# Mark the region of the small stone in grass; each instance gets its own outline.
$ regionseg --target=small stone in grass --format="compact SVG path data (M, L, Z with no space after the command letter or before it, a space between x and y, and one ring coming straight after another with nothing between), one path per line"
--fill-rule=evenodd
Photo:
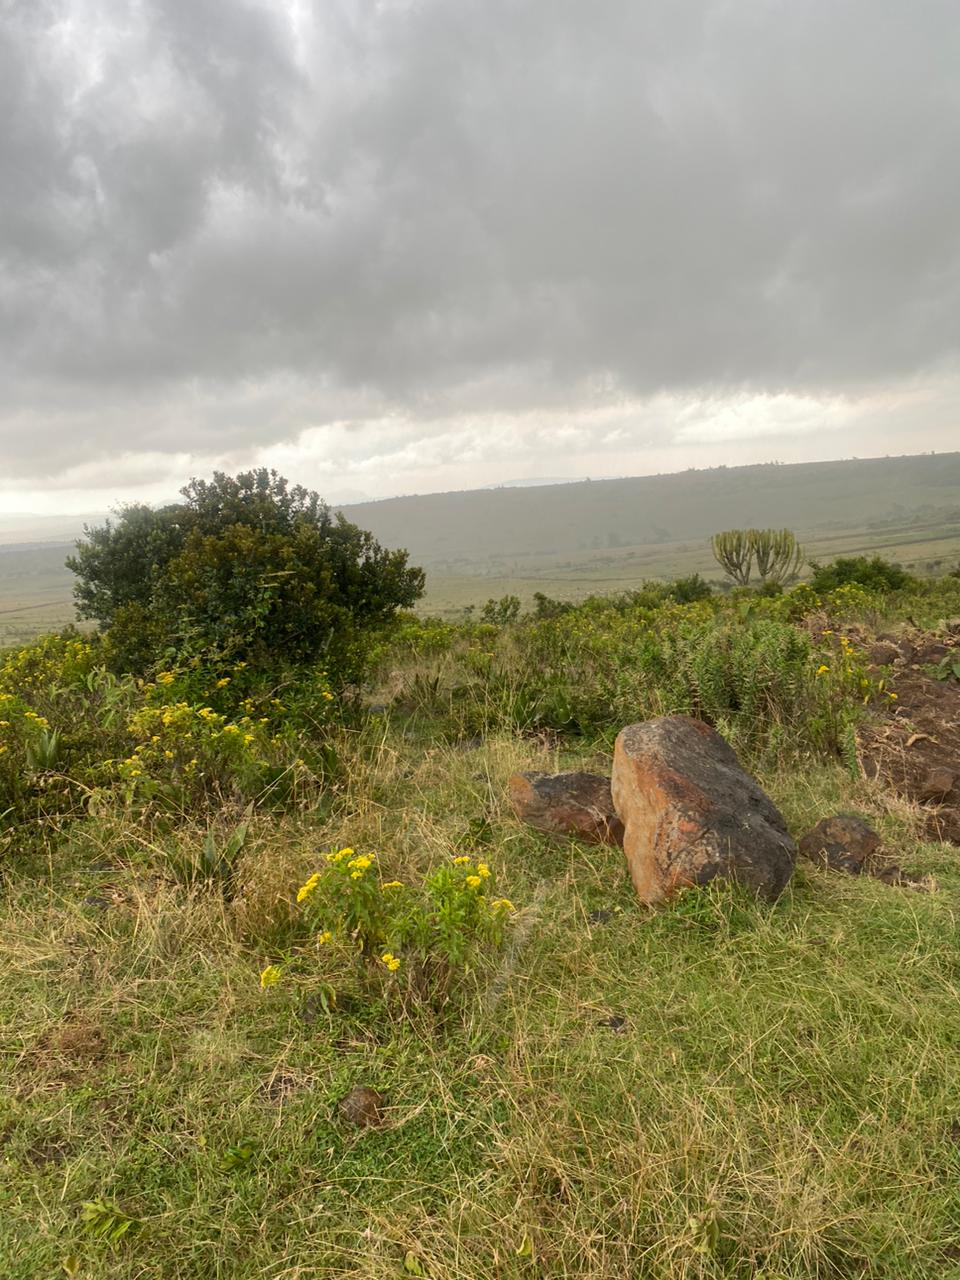
M597 909L589 913L588 919L591 924L604 924L609 922L612 918L612 911L605 909Z
M382 1110L385 1102L385 1097L375 1089L365 1086L356 1086L338 1102L338 1107L341 1117L347 1122L359 1127L373 1127L382 1124L383 1120Z
M612 1030L616 1033L622 1033L626 1026L626 1018L620 1015L611 1015L607 1017L600 1019L597 1024L600 1027Z
M942 766L938 766L930 769L924 778L918 791L918 798L922 801L941 801L951 792L957 780L955 773L950 769Z

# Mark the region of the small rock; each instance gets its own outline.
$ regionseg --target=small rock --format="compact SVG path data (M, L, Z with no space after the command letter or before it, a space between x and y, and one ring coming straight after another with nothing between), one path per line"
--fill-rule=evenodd
M925 876L907 872L895 864L891 864L870 873L877 879L890 886L911 889L922 892L936 892L939 888L937 881L932 876Z
M607 909L597 909L589 913L588 919L591 924L607 924L612 918L612 912Z
M743 770L733 749L713 728L686 716L669 716L626 727L616 740L611 788L615 806L625 825L624 848L637 895L649 905L666 899L682 887L705 884L718 876L733 878L769 901L778 898L793 872L797 849L778 810L756 782Z
M385 1103L385 1097L375 1089L365 1086L356 1086L338 1102L338 1107L341 1117L347 1122L359 1127L374 1127L383 1123L382 1109Z
M916 653L914 661L919 664L926 665L939 664L953 651L950 646L934 639L922 642Z
M868 651L869 661L875 666L890 666L901 657L901 651L897 644L891 641L879 641L871 646Z
M853 875L861 874L867 861L875 854L881 843L879 835L862 819L854 815L836 815L822 820L799 841L798 849L801 855L819 866Z
M274 1104L282 1104L292 1097L303 1087L303 1083L299 1077L290 1072L278 1070L262 1081L259 1087L259 1094L264 1101Z
M597 1024L600 1027L612 1030L616 1033L622 1033L626 1026L626 1018L620 1015L613 1015L600 1019Z
M930 769L920 784L917 793L918 798L922 801L942 801L952 790L957 780L956 774L948 768L941 766Z
M623 825L613 806L609 778L584 772L575 772L552 775L537 772L515 773L508 783L511 804L518 818L534 828L548 833L575 835L594 843L623 845Z
M895 886L901 884L905 878L901 868L896 864L888 864L873 873L874 877L886 884Z

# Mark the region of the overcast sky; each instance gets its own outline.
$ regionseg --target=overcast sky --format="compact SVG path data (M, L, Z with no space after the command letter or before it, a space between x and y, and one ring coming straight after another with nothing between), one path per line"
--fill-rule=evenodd
M960 4L953 0L49 0L0 1L0 511L99 511L118 499L168 497L191 475L269 462L335 500L477 486L527 477L638 474L723 462L808 459L960 448Z

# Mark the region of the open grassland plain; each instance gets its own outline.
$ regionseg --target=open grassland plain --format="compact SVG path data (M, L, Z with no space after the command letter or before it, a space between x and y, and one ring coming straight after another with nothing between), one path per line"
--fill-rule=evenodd
M723 579L706 540L585 551L565 556L542 555L492 562L471 573L451 573L436 569L428 574L427 589L419 611L454 618L492 598L515 595L524 607L530 607L537 592L579 602L592 595L602 596L636 589L651 579L664 580L699 573L719 587ZM880 555L903 565L912 572L935 573L960 565L960 520L911 521L888 527L882 534L869 527L802 532L797 536L808 559L826 562L838 556ZM799 577L809 578L809 567L804 567Z
M865 649L876 632L910 626L940 636L960 609L960 580L943 579L889 597L846 586L820 600L806 587L765 599L745 593L680 605L667 594L503 627L406 619L378 642L360 706L315 675L244 686L246 673L157 668L145 685L104 671L96 639L53 641L7 656L0 671L5 754L0 921L3 1092L0 1104L0 1275L16 1280L45 1276L222 1279L429 1276L434 1280L651 1279L907 1280L960 1274L960 852L925 839L927 811L862 774L856 733L896 711L896 674L871 668ZM775 799L795 836L838 810L866 816L898 862L936 881L923 893L801 865L778 903L764 906L728 885L688 891L656 911L636 901L620 850L547 837L518 824L504 800L514 770L608 769L612 737L624 722L666 712L697 714L720 728ZM413 895L402 911L382 904L423 884L435 887L438 932L420 935ZM339 884L371 891L348 934ZM504 928L466 934L474 908L502 920ZM343 1104L358 1088L371 1091L368 1112Z
M20 643L73 622L75 616L72 592L72 576L63 563L73 544L12 543L0 545L0 648Z
M490 599L514 594L527 606L537 591L570 600L634 589L649 578L671 579L697 572L721 580L709 548L710 535L724 528L787 526L796 531L810 559L878 552L918 572L940 573L960 562L960 453L805 464L720 468L669 475L407 497L345 507L344 514L372 531L387 546L406 546L414 561L427 569L427 589L419 612L453 617ZM73 620L72 579L63 562L71 549L62 520L57 522L57 541L12 544L16 527L0 524L0 644L21 642ZM34 522L28 537L53 537L49 522Z

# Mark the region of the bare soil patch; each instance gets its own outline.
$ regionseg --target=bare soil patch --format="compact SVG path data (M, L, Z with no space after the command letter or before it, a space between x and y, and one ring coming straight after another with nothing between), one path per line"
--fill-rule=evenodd
M928 838L960 845L960 681L935 679L920 665L928 656L943 651L944 639L919 633L902 641L903 656L894 665L876 669L890 680L897 696L883 717L866 724L858 736L859 757L866 776L883 781L900 794L921 804L926 814L925 827Z

